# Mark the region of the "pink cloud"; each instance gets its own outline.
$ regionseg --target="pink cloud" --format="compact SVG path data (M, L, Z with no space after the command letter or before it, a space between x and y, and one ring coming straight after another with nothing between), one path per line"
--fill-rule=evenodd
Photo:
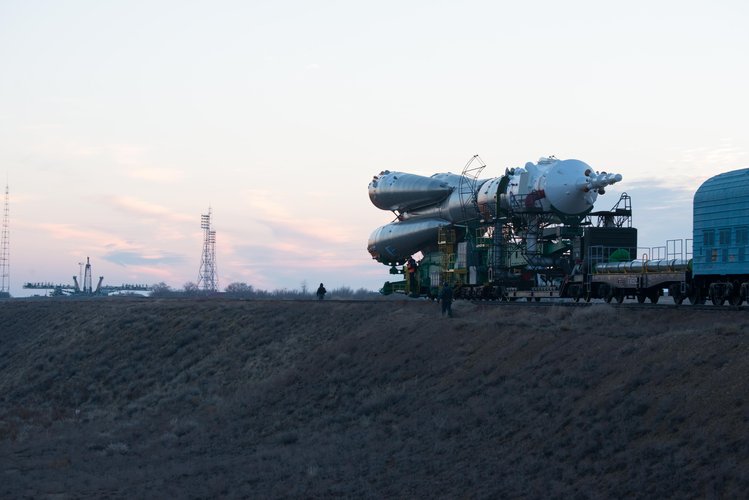
M180 170L175 169L161 168L146 167L142 168L129 169L126 174L132 178L161 183L173 182L184 178L184 172Z
M115 196L105 200L113 207L127 213L139 216L164 218L168 218L174 221L185 222L195 222L195 216L190 216L176 212L164 206L148 202L137 198L126 196Z
M70 224L41 223L34 226L49 234L50 238L78 241L85 245L92 245L104 247L106 245L122 247L130 247L127 241L113 234L89 229L81 229L80 227Z
M350 240L353 229L343 224L340 219L316 217L310 216L308 212L300 213L292 211L288 205L277 200L277 195L259 190L251 190L245 195L255 222L270 227L273 231L276 238L282 240L290 240L288 246L300 246L300 241L328 242L340 244Z

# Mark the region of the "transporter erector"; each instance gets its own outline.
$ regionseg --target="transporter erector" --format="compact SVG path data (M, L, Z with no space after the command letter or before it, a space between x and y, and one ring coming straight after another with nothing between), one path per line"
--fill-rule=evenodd
M413 294L432 295L436 287L447 281L458 286L460 294L505 297L540 297L535 292L546 291L558 296L563 287L562 279L583 261L582 246L585 236L590 243L602 237L592 229L615 228L630 230L616 245L627 247L623 252L636 251L636 230L631 228L631 211L625 194L612 212L593 212L594 203L607 187L621 181L622 175L596 171L583 161L574 159L562 160L552 157L541 158L537 163L528 162L522 167L506 169L503 175L486 179L478 178L484 167L471 166L480 158L475 155L460 174L440 173L429 177L386 170L373 177L368 189L370 199L377 208L394 212L395 220L376 229L369 238L368 250L373 259L390 266L393 274L403 272L395 268L421 252L418 286L413 290L406 284L387 283L382 292L401 291ZM598 215L597 225L592 219Z

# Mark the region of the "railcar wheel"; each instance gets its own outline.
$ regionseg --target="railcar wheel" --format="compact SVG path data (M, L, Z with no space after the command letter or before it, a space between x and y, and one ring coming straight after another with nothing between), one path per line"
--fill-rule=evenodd
M668 294L672 297L673 301L676 305L681 305L685 297L685 294L681 292L681 288L680 285L672 285L668 287Z
M730 297L729 300L730 305L735 306L739 306L741 305L743 301L743 297L739 294L735 294Z
M649 297L651 303L656 304L658 303L660 295L659 294L658 290L656 290L648 294L648 299Z
M622 304L624 299L624 292L622 291L618 291L615 297L617 304Z
M637 301L639 304L643 304L645 301L647 297L646 296L644 293L639 293L636 295Z
M713 305L717 306L721 306L725 304L725 299L726 298L721 295L720 296L716 293L712 292L710 294L710 298Z
M615 293L615 292L614 288L608 285L603 285L602 295L606 303L611 303L614 297Z
M541 301L541 297L535 297L535 301L538 302L540 302Z
M689 293L688 297L690 304L695 305L699 305L704 304L705 300L704 297L703 298L699 289L694 289Z

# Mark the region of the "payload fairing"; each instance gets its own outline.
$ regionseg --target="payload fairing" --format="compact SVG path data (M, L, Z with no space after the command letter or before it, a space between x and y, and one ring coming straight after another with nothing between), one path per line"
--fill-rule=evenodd
M528 210L535 210L548 216L583 216L591 211L598 195L604 193L605 187L621 181L621 175L595 172L590 166L579 160L561 160L551 157L540 159L536 164L529 162L523 167L509 169L501 176L474 182L461 175L442 173L429 177L385 170L373 178L368 187L370 200L379 209L395 212L396 220L375 230L368 240L368 251L374 259L387 265L402 264L413 254L435 247L439 228L478 219L490 221L518 207Z

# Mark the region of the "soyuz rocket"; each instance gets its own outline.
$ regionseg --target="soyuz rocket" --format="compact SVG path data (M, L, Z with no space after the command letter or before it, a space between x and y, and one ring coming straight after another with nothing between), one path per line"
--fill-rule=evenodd
M376 229L369 237L368 250L373 259L388 265L401 264L417 252L436 247L439 228L478 219L492 221L503 213L529 209L550 216L583 216L591 211L598 194L604 194L605 187L621 181L622 175L595 171L587 164L576 159L560 160L550 157L540 159L536 164L528 162L525 166L506 170L505 174L494 178L473 181L464 176L450 173L438 173L429 177L385 170L373 177L368 187L370 200L378 208L396 213L395 221Z

